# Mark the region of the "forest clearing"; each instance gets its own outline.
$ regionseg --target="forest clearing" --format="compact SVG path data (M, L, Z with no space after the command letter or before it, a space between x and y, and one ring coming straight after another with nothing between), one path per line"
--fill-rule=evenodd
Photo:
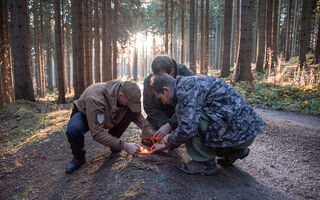
M216 200L233 199L320 199L320 1L314 0L160 0L0 0L0 199L20 200L33 199L210 199ZM210 152L203 161L190 152L190 142L199 137L200 145L193 148L205 149L203 155ZM150 149L142 149L145 145L143 138L152 143ZM203 169L199 171L189 168L193 162ZM218 154L219 149L225 152Z

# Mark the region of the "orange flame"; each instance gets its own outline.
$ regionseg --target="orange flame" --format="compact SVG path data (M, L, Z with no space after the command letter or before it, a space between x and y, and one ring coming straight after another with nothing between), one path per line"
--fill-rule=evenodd
M150 152L148 149L141 147L140 148L140 154L149 154Z

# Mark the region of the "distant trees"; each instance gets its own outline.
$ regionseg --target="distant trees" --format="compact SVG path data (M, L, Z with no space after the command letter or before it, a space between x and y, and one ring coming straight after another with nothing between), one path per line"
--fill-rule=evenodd
M231 38L232 18L232 10L233 0L225 0L224 15L224 25L223 44L223 55L222 64L221 75L222 77L226 77L229 76L230 72L230 48Z

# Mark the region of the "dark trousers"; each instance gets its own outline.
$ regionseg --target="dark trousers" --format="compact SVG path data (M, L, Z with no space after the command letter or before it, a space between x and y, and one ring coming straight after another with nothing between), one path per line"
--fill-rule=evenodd
M86 150L85 152L84 143L84 135L89 129L86 115L82 114L84 113L79 112L76 106L74 106L67 128L66 134L71 147L74 158L79 159L83 159L85 156ZM108 133L115 137L120 138L123 133L127 128L132 121L137 118L138 114L139 113L134 113L129 109L126 113L121 121L108 131Z

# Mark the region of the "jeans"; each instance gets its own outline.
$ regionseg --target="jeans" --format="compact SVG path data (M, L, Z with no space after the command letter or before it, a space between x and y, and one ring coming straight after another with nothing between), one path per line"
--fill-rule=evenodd
M78 111L77 107L74 105L70 119L70 120L67 126L66 135L67 135L68 141L71 147L74 158L79 159L84 159L86 151L85 150L84 139L84 135L89 129L89 128L86 115ZM120 138L131 122L135 119L136 119L139 113L135 113L128 109L128 110L121 121L108 131L108 133L115 137Z

